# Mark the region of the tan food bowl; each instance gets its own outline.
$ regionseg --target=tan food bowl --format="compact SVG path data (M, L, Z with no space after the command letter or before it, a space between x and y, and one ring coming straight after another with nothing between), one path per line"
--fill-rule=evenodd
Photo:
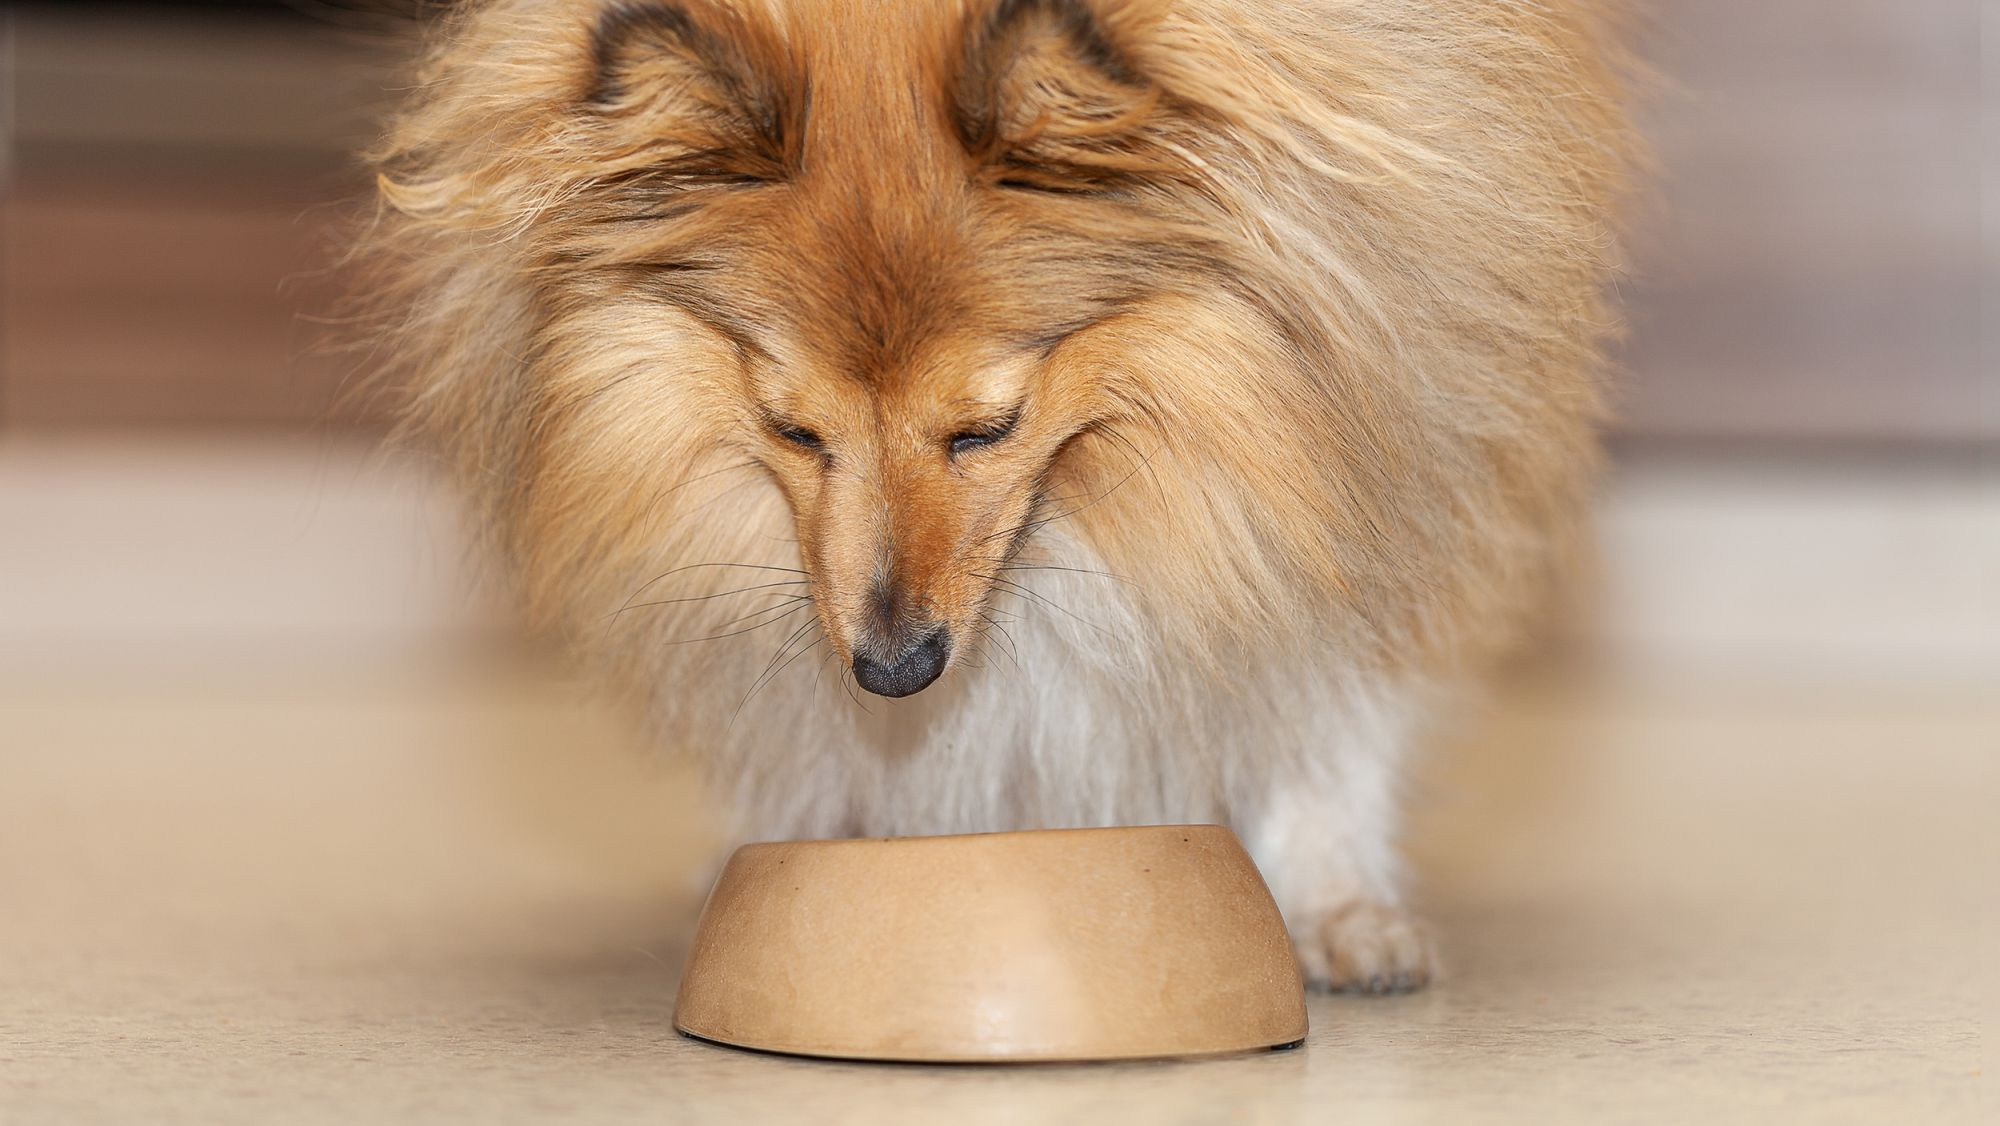
M686 1034L728 1045L811 1056L933 1062L1106 1060L1235 1052L1297 1043L1308 1030L1301 980L1279 912L1250 858L1229 830L1217 825L752 844L735 852L708 897L684 972L674 1022Z

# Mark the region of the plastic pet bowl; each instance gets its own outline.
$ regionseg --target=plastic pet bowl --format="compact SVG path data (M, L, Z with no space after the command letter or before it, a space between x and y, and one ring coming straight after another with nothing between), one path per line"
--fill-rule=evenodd
M1279 912L1249 856L1229 830L1219 826L1156 827L754 844L735 852L708 896L684 972L674 1022L683 1033L726 1045L801 1055L874 1060L947 1062L1108 1060L1230 1053L1296 1044L1308 1031L1301 980Z

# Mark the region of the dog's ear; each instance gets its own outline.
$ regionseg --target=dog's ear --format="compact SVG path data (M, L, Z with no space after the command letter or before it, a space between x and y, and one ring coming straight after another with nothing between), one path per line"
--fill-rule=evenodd
M590 109L654 150L671 154L674 170L692 179L752 181L778 179L796 165L796 150L801 142L806 95L801 75L777 37L731 8L678 0L621 0L604 8L590 38L592 71L586 102Z
M1058 191L1092 191L1158 168L1160 157L1146 142L1146 128L1163 101L1162 90L1137 70L1122 39L1135 21L1132 4L1116 0L997 0L974 7L963 32L954 93L955 122L962 141L990 181Z

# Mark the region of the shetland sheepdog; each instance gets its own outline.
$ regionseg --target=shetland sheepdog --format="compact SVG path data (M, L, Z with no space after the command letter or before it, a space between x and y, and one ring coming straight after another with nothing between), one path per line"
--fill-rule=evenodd
M410 428L441 452L476 507L531 622L565 637L603 681L641 694L662 742L699 753L745 838L895 834L1216 821L1240 832L1284 911L1307 980L1322 988L1397 992L1430 979L1430 943L1406 909L1396 850L1400 777L1430 718L1523 630L1578 541L1593 471L1618 206L1632 165L1614 13L1588 0L488 0L453 9L435 28L410 96L373 155L382 202L363 248Z

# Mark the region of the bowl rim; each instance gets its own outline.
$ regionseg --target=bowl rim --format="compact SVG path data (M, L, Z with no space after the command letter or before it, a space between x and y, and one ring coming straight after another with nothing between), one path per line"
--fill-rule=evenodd
M1241 846L1241 842L1230 827L1219 822L1172 822L1166 823L1120 826L1088 826L986 831L946 834L917 834L873 837L867 836L760 840L745 842L732 851L731 856L740 851L807 846L927 845L997 838L1017 838L1062 836L1073 837L1197 830L1222 832Z

